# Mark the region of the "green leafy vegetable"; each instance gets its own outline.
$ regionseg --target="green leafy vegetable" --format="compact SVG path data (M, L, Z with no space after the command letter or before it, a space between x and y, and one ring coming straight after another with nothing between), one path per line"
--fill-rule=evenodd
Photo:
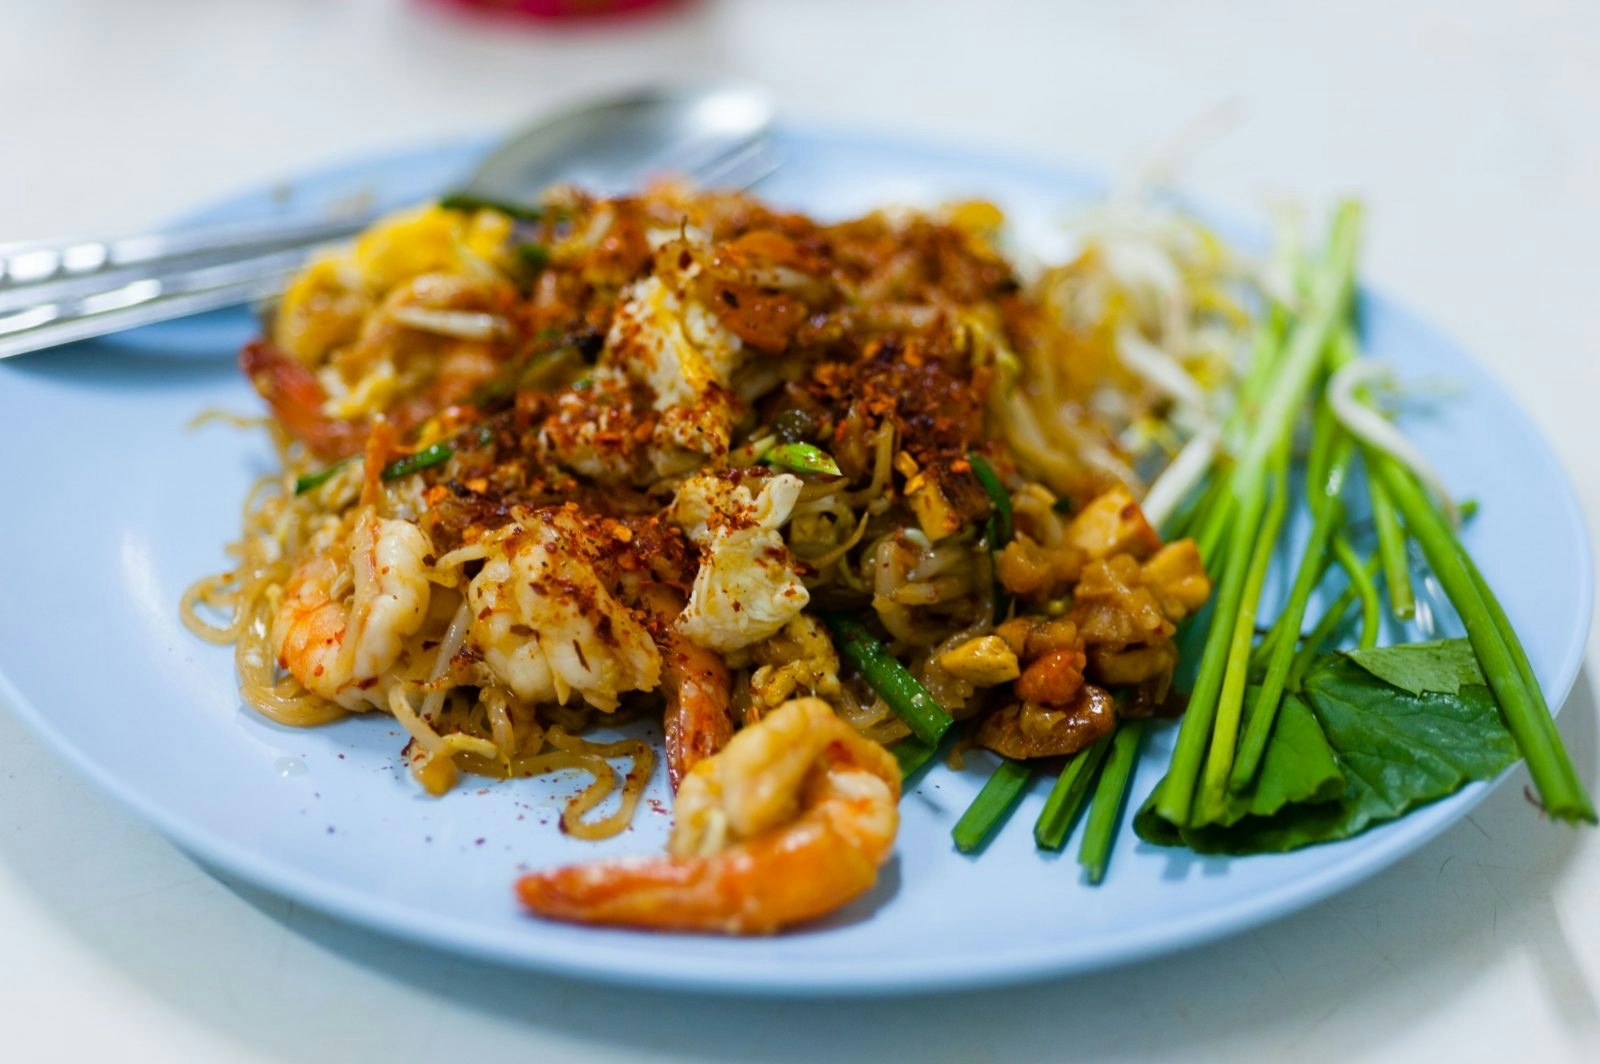
M1346 785L1332 750L1312 711L1299 696L1289 695L1283 699L1275 716L1271 742L1262 773L1245 794L1231 794L1222 815L1212 823L1228 826L1250 816L1271 816L1293 803L1316 803L1337 799L1344 793ZM1252 697L1251 710L1259 709L1259 702ZM1259 688L1251 693L1259 696Z
M1455 694L1465 685L1488 685L1468 640L1454 639L1394 647L1367 648L1347 652L1346 657L1388 684L1417 695L1432 692ZM1427 648L1429 653L1421 653L1420 648Z
M1386 648L1379 655L1379 667L1402 677L1419 692L1391 684L1345 653L1322 655L1303 681L1303 700L1285 698L1253 791L1246 797L1248 812L1232 822L1174 829L1148 806L1134 820L1141 838L1163 845L1183 844L1200 852L1242 854L1284 851L1348 837L1455 792L1469 782L1491 778L1517 760L1517 746L1503 723L1493 693L1480 683L1460 683L1461 640ZM1308 735L1295 724L1308 705L1343 778L1343 792L1331 794L1331 787L1306 788L1308 780L1327 773Z

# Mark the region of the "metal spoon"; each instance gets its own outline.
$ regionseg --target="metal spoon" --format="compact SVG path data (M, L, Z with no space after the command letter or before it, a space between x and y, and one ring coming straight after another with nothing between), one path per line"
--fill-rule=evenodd
M359 231L375 219L370 215L329 219L274 219L97 240L70 240L0 245L0 358L213 309L257 301L277 295L313 248ZM526 126L497 146L457 188L473 197L527 203L554 182L569 181L604 195L637 189L644 179L662 173L682 174L702 185L747 187L777 166L766 137L775 113L766 95L752 88L727 83L641 90L571 108Z

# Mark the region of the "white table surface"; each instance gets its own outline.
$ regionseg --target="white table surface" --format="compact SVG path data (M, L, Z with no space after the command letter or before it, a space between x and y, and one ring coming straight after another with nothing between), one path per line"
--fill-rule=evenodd
M1186 187L1206 200L1245 212L1290 193L1314 204L1351 189L1372 206L1365 275L1465 340L1543 424L1578 486L1592 527L1599 527L1600 281L1600 6L1576 2L1319 3L1125 0L1119 4L785 0L693 4L673 17L565 31L475 24L414 4L363 0L0 1L0 240L139 225L271 177L374 150L504 126L568 96L652 77L718 71L764 79L793 115L968 140L1111 169L1127 165L1200 116L1233 116L1235 128L1193 161ZM1464 822L1395 868L1313 909L1219 945L1092 977L964 997L818 1004L732 1001L604 989L475 965L391 943L210 875L67 771L0 711L0 1060L25 1061L113 1056L120 1061L311 1060L520 1060L1167 1059L1600 1060L1600 835L1545 825L1525 801L1520 773ZM1600 638L1591 635L1587 667L1559 722L1585 781L1597 788L1596 674Z

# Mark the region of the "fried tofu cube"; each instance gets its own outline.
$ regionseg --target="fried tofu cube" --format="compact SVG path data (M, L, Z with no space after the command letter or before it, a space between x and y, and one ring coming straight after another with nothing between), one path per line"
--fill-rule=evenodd
M1115 554L1128 553L1139 559L1147 558L1161 547L1160 539L1145 517L1138 503L1126 488L1119 487L1107 491L1098 496L1073 518L1065 531L1065 541L1078 549L1091 561L1107 558Z
M976 638L944 652L938 659L941 668L955 678L980 687L994 686L1017 678L1020 674L1019 658L1004 638L997 635L989 635Z

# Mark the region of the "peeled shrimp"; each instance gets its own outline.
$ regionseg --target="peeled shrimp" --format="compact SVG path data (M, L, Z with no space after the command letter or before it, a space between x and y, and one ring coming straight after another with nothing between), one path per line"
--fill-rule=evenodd
M532 512L517 511L514 524L484 540L489 555L466 591L472 618L467 641L493 675L525 703L567 702L574 693L593 707L614 712L624 692L653 690L659 682L662 659L648 632L630 610L615 598L595 570L599 546L582 520L564 508L554 507Z
M368 507L337 527L290 576L270 634L282 665L309 691L351 710L384 703L385 691L378 679L399 660L408 637L416 633L426 617L430 591L423 559L431 549L425 533L406 521L380 518Z
M703 552L687 606L676 622L677 630L697 645L726 653L775 635L808 604L809 594L779 530L789 517L804 485L798 477L782 473L751 483L703 473L680 484L668 515Z
M898 826L899 768L892 755L836 717L826 701L808 698L791 700L734 736L720 753L698 763L679 786L675 822L667 856L601 861L524 876L517 887L524 903L539 916L567 921L655 929L751 934L766 933L834 911L873 887L879 866L889 857Z

